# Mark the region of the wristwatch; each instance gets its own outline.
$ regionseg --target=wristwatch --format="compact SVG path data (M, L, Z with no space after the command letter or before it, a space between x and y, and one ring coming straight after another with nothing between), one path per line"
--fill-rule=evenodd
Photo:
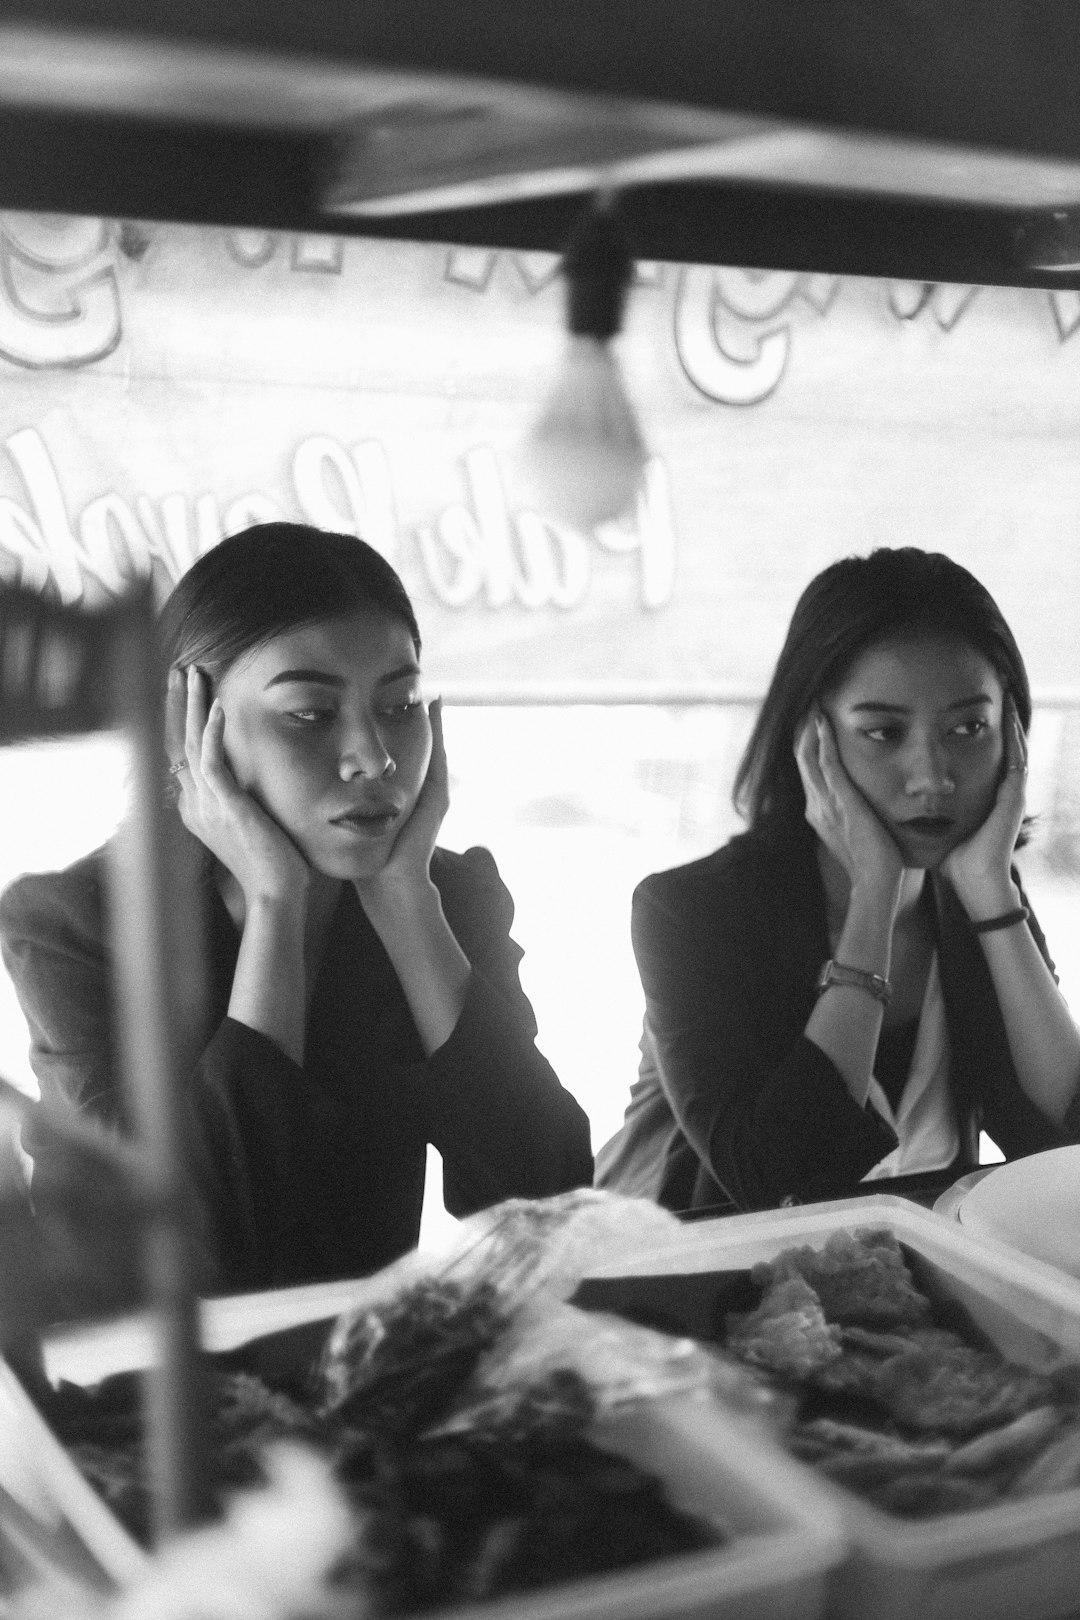
M888 979L881 975L844 964L830 958L824 963L816 982L816 991L819 996L832 985L844 985L865 990L883 1004L887 1004L891 998L892 988Z

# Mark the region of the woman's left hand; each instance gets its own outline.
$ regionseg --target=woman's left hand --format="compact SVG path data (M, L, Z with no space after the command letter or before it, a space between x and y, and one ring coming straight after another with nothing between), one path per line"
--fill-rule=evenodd
M1027 765L1027 745L1013 699L1006 694L1003 717L1005 769L992 808L984 821L965 841L954 849L942 864L941 872L950 882L968 913L973 917L988 916L1007 910L1016 904L1016 892L1010 874L1018 834L1024 817Z
M430 702L428 712L432 736L432 749L425 780L412 811L397 836L386 864L377 875L357 881L356 888L362 900L426 889L430 883L429 870L439 831L449 806L449 776L443 736L441 697Z
M443 914L440 893L429 872L439 830L449 805L448 771L443 740L441 698L429 706L432 748L426 776L412 812L398 834L386 864L377 875L354 882L357 894L397 973L426 1053L434 1053L450 1038L461 1016L471 977L470 963Z

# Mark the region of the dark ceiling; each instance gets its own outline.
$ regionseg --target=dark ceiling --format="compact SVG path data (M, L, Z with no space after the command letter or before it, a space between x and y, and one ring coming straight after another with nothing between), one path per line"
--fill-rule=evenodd
M1080 213L1080 5L1063 0L522 0L14 0L0 5L0 207L560 250L588 190L607 179L618 185L638 256L934 281L1080 287Z

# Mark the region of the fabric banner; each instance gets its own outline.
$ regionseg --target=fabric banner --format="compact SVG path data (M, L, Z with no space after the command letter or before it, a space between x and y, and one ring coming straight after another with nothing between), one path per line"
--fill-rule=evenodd
M644 491L630 519L586 533L550 525L514 498L513 459L559 365L564 299L554 257L390 242L10 214L0 220L0 577L91 602L150 570L162 592L198 553L247 522L282 515L364 535L397 565L418 607L428 667L449 699L717 698L761 692L799 589L832 558L886 543L947 550L973 569L1000 600L1044 696L1080 700L1080 293L896 283L658 263L639 265L617 349L651 454Z

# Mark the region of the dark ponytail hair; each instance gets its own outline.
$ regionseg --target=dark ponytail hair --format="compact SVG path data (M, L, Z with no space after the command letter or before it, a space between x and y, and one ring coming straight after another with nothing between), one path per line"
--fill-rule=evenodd
M380 609L405 623L418 655L421 638L412 604L398 574L380 553L361 539L301 524L273 522L254 525L212 546L181 578L164 605L158 624L167 665L199 665L216 685L235 661L288 629L370 608Z
M1030 689L1024 662L1009 627L989 592L969 571L945 555L906 547L877 549L865 557L849 557L832 564L813 579L799 598L773 675L736 774L733 793L734 806L754 828L773 827L788 833L804 827L805 796L793 750L796 730L813 703L837 685L858 656L872 644L892 636L937 635L970 645L986 658L1013 699L1022 728L1027 733L1031 717Z

